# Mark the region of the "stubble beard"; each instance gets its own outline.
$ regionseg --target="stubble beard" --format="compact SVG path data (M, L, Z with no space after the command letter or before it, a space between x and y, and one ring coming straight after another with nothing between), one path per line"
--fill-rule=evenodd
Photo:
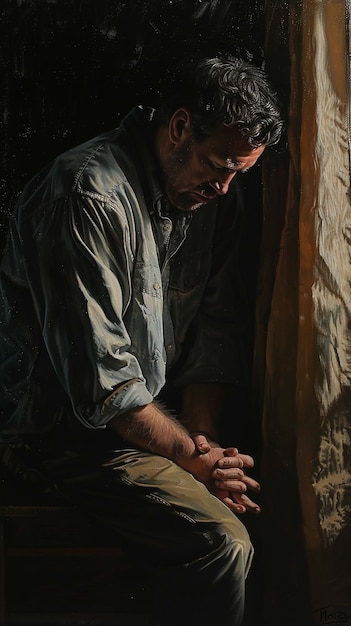
M172 188L168 185L166 185L166 195L171 205L181 211L186 212L192 212L196 210L205 204L206 204L206 201L202 202L195 202L193 198L190 197L190 192L178 192Z
M200 199L196 202L191 196L191 190L182 192L177 191L176 185L181 183L181 171L186 171L187 167L190 162L190 149L192 141L190 138L185 145L174 154L169 155L161 165L164 176L165 190L167 197L172 206L183 212L193 212L207 202L206 198L202 203Z

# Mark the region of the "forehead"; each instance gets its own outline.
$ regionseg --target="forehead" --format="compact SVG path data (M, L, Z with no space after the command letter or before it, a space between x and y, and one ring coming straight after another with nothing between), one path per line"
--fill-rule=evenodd
M264 146L255 147L251 146L241 134L236 126L228 127L222 126L214 134L204 140L202 144L208 155L219 159L229 167L232 165L235 166L239 160L244 160L247 162L254 164L259 157L263 152L265 148Z

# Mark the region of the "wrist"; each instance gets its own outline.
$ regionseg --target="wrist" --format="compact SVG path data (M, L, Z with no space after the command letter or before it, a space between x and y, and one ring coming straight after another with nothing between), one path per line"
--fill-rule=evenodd
M200 456L200 454L191 436L189 436L189 441L185 448L183 445L174 447L173 457L172 460L181 467L192 473L196 459Z

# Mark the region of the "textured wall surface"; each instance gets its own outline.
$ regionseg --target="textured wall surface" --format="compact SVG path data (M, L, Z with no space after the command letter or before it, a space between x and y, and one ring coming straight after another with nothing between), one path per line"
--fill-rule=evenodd
M287 14L290 63L289 156L287 167L288 184L283 193L274 187L274 180L266 176L267 205L270 216L284 208L284 225L279 239L279 251L268 323L264 404L264 421L263 484L267 485L266 564L271 557L272 568L266 570L266 626L351 623L351 456L350 451L351 413L350 369L351 359L351 285L350 234L351 221L349 151L350 132L349 117L349 3L342 0L292 0L288 3L275 3L271 13ZM268 41L268 50L274 48L274 41ZM263 240L269 238L269 223Z

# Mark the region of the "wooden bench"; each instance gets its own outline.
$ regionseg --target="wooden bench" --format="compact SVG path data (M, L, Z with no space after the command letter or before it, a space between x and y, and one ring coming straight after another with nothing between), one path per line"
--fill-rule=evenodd
M143 575L116 542L111 543L111 538L74 507L50 502L31 501L27 494L21 494L2 479L0 487L0 626L42 624L75 625L103 626L108 623L117 626L146 626L149 620L150 594L143 581Z

